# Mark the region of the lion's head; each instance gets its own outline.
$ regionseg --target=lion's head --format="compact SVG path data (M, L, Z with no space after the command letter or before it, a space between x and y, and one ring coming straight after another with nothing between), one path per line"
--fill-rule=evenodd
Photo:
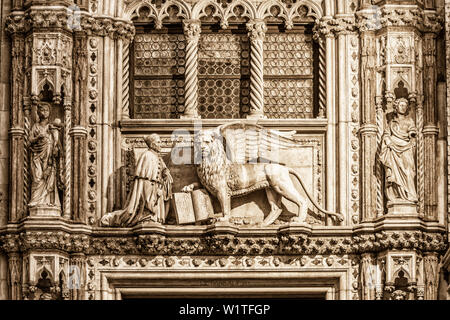
M197 133L194 138L194 143L195 145L194 150L196 163L201 164L202 166L215 167L213 166L220 167L226 162L226 156L223 143L223 138L217 131L213 130L204 130Z

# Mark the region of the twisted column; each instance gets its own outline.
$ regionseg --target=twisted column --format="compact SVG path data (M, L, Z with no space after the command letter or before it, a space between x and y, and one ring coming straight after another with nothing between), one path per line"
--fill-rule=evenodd
M122 46L122 82L122 118L127 119L130 117L129 106L129 48L130 42L124 39Z
M250 59L250 112L248 116L250 118L260 118L264 117L264 75L263 68L264 70L263 59L263 46L265 33L267 32L267 27L264 21L260 20L252 20L246 24L250 41L251 50Z
M24 194L23 199L24 205L25 211L29 203L30 182L29 155L29 148L30 146L29 141L29 137L31 125L31 100L24 98L24 143L24 152L23 156L24 156L23 170L24 174L23 185L23 192Z
M382 96L376 96L376 123L377 127L376 142L377 148L375 168L376 184L376 213L377 217L383 216L383 193L382 182L383 184L382 177L382 164L380 160L381 145L382 141L382 137L384 129L383 113L382 102Z
M326 110L326 71L325 52L324 41L320 37L318 41L319 49L318 51L319 55L318 86L319 92L318 91L319 108L317 118L324 118Z
M418 197L419 207L419 215L422 216L424 215L424 197L425 191L424 186L424 142L423 129L424 125L423 102L423 96L419 96L417 99L417 114L416 112L417 121L417 180Z
M64 106L64 168L63 172L64 176L64 190L63 213L63 217L67 219L71 219L71 195L70 191L71 181L71 167L72 169L71 160L71 138L69 133L71 125L71 114L72 110L70 102L70 99L66 99Z
M183 28L186 40L186 54L185 77L185 108L183 118L198 118L198 68L198 45L201 29L201 24L199 20L183 20Z

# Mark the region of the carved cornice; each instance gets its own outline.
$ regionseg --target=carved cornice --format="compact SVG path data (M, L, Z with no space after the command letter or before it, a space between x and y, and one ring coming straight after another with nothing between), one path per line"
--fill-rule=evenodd
M378 10L362 10L356 13L356 23L357 27L361 32L377 30L387 27L414 27L423 32L439 33L442 28L444 20L443 14L439 12L424 10L418 7L408 8L383 7Z
M11 34L28 32L33 29L54 29L52 28L61 29L69 32L78 31L83 31L90 35L103 36L107 36L114 39L132 39L135 33L135 29L132 22L123 20L117 18L100 16L92 16L84 12L80 13L79 20L74 20L72 14L66 10L56 9L54 10L33 8L25 12L14 12L9 15L6 20L6 30Z
M356 31L355 22L355 18L352 16L341 16L333 18L329 17L325 17L318 22L316 30L317 30L319 34L325 37L331 37L335 35L346 34L350 34Z
M127 232L120 232L113 235L73 234L66 231L26 231L22 232L0 235L0 250L6 252L26 252L32 250L57 250L70 253L83 253L87 255L121 254L170 255L287 255L303 254L307 255L324 254L357 254L369 252L380 252L386 250L399 250L403 249L424 251L443 252L447 247L447 241L443 234L435 232L411 231L382 231L368 234L338 235L309 235L305 233L280 233L268 235L245 235L228 233L195 235L190 236L184 235L145 234L139 235L131 235Z

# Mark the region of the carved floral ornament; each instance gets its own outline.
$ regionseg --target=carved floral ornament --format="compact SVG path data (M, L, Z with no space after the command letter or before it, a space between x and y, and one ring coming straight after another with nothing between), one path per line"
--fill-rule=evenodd
M229 24L230 19L238 17L244 17L250 20L263 20L269 18L277 18L283 20L287 29L291 29L298 18L302 19L306 18L316 20L316 21L322 17L321 1L315 0L301 0L291 4L276 0L257 2L246 0L237 0L227 4L214 0L201 0L193 4L180 0L172 0L166 1L159 5L154 4L148 0L136 0L128 4L125 13L126 18L132 19L134 18L154 20L157 29L161 28L164 20L170 17L173 9L177 11L176 16L183 19L187 19L200 20L205 17L210 16L219 20L222 28L227 28Z
M92 236L88 234L71 234L67 232L46 232L28 231L13 234L9 234L0 236L0 250L7 253L16 252L26 252L30 250L58 250L63 252L80 253L91 255L120 254L173 255L252 255L302 254L307 255L328 255L357 254L367 252L381 252L385 250L403 250L442 251L447 248L446 238L443 234L414 231L392 232L383 231L370 234L353 235L335 237L327 236L317 236L313 234L299 233L294 234L278 233L265 236L241 236L237 234L230 233L211 235L206 233L202 235L192 236L173 236L158 234L144 234L137 236L131 236L123 234L115 236Z
M6 29L10 34L19 33L24 33L36 28L60 28L70 32L75 31L85 31L88 35L107 36L113 38L132 39L135 33L134 26L131 22L116 18L108 17L95 17L84 12L80 12L80 17L79 24L72 24L71 19L73 19L72 13L65 8L50 10L34 9L24 12L14 12L7 17L6 24Z
M426 32L438 33L443 28L444 19L442 12L428 11L418 8L410 9L388 8L384 7L377 10L362 10L356 13L356 23L357 27L361 32L380 29L386 27L403 27L407 26L411 27L415 27L421 31Z

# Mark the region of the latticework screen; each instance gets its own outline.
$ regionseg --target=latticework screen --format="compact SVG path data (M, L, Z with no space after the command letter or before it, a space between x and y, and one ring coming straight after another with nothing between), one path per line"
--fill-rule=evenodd
M264 113L269 118L313 118L313 84L314 75L313 60L313 46L311 36L304 33L270 33L266 35L264 44Z
M134 41L134 78L132 92L134 103L133 114L133 118L177 118L178 113L183 111L184 105L185 41L183 34L156 34L146 33L144 34L137 34Z
M178 117L184 112L185 91L184 93L186 41L182 29L178 28L166 33L142 29L136 34L131 51L131 116L138 119L153 118L169 119ZM198 111L203 119L244 118L249 113L250 95L250 42L245 28L239 31L226 32L207 27L202 30L198 46ZM263 56L264 60L264 113L267 118L313 118L315 113L316 68L315 61L316 50L313 43L311 34L300 28L286 32L272 27L265 35Z
M247 35L233 34L206 33L201 35L199 46L199 101L198 99L199 112L202 118L240 118L242 113L248 112L249 97L249 83L248 79L249 71L249 45Z

